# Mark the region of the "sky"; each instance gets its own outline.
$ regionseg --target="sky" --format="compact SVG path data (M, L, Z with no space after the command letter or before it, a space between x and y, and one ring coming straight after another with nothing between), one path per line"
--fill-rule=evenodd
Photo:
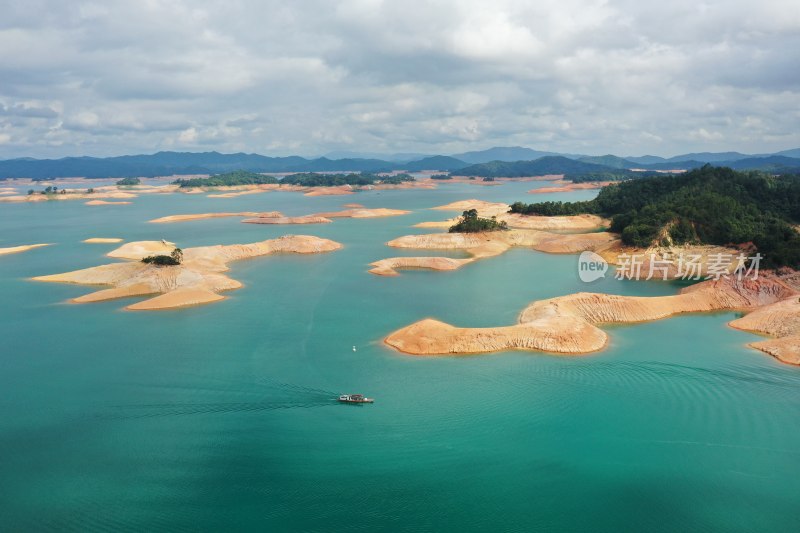
M146 0L126 1L0 0L0 158L124 155L165 150L240 152L312 156L340 152L449 154L498 146L521 146L568 153L666 156L695 151L770 152L800 147L800 8L795 0L656 1L644 0L426 0L283 0Z

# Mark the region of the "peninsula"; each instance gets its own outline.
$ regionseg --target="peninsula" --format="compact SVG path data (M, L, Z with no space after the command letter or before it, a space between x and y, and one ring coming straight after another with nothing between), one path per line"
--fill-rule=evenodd
M751 313L731 323L733 327L779 337L751 345L787 363L799 364L800 312L799 291L778 278L764 278L754 281L730 277L706 281L684 289L678 295L654 297L634 297L585 292L534 302L521 312L517 325L491 328L460 328L432 319L425 319L394 332L385 339L386 344L408 354L417 355L485 353L513 349L536 350L571 355L587 354L606 347L608 334L596 326L603 324L636 323L666 318L677 314L729 310L738 310Z

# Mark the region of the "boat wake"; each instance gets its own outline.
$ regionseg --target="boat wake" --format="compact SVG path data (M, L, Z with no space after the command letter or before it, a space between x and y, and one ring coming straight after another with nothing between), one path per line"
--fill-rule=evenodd
M117 405L112 407L113 411L98 416L104 419L126 419L232 413L257 412L293 409L306 409L337 405L338 393L323 389L269 380L260 380L252 384L256 387L243 392L239 386L236 391L224 388L216 389L202 388L170 388L170 390L179 390L183 396L187 392L196 399L200 397L205 400L211 395L224 398L229 401L186 401ZM243 401L231 401L231 396L240 397L244 394L251 396Z

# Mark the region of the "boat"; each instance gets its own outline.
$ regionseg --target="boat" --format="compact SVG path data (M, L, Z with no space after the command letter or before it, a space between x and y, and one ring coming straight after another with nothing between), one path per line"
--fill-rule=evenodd
M360 394L344 394L339 396L338 401L344 403L358 404L367 403L373 403L375 399L368 398Z

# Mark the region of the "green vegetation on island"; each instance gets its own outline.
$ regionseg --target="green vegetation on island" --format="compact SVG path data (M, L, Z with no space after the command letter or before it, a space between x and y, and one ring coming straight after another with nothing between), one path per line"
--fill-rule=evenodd
M56 186L49 186L44 189L37 194L45 195L49 196L57 194L67 194L67 189L60 189ZM36 191L33 189L29 189L27 192L28 196L36 194Z
M486 218L479 217L476 209L471 209L463 212L459 222L449 228L449 233L470 233L487 232L507 230L508 226L505 221L497 222L496 217Z
M430 179L435 180L450 180L454 178L450 175L446 174L436 174L430 176Z
M279 183L276 177L245 171L235 171L216 175L206 178L178 179L172 183L176 184L183 188L206 187L249 185L272 184Z
M570 215L590 213L611 217L612 222L610 230L621 234L624 244L644 247L664 241L676 244L692 243L754 247L764 256L762 264L773 267L782 266L800 267L800 234L796 228L800 220L800 176L774 176L758 171L740 172L724 167L705 166L683 174L658 176L645 179L626 181L604 187L594 200L577 202L545 202L533 204L514 203L510 212L532 215Z
M117 181L116 184L118 186L131 186L138 185L142 182L141 181L138 177L128 177Z
M504 161L494 161L486 163L472 165L458 170L457 174L466 176L489 177L524 177L557 174L580 174L614 171L608 167L592 163L583 162L559 156L547 156L536 160L508 162Z
M153 264L159 266L170 266L181 265L183 258L183 253L181 248L174 248L170 255L155 255L142 258L141 262L148 264Z
M416 181L414 177L405 173L390 175L380 175L368 173L332 174L310 173L299 173L286 176L279 182L282 184L289 184L307 187L326 186L342 186L346 185L363 186L378 184L399 184L405 182L411 182Z

